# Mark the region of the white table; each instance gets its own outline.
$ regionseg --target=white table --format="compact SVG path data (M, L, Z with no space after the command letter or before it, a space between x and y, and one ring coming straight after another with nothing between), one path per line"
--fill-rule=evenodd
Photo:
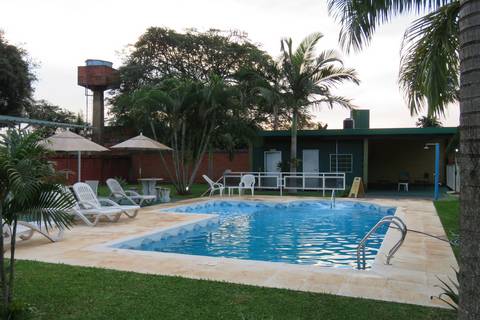
M144 195L157 195L156 188L156 183L165 180L162 178L142 178L137 180L142 184L142 191Z
M229 186L227 187L228 189L228 196L230 197L232 194L232 190L233 192L236 188L238 191L240 197L240 187L238 186ZM233 193L234 195L234 192Z
M398 192L400 192L402 185L403 187L403 188L406 192L410 191L408 190L409 186L409 183L407 182L399 182L398 185Z

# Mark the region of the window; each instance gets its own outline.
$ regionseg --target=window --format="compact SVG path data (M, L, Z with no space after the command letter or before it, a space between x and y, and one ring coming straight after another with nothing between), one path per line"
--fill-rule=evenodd
M352 154L330 154L330 172L342 172L351 173L353 170L353 158Z

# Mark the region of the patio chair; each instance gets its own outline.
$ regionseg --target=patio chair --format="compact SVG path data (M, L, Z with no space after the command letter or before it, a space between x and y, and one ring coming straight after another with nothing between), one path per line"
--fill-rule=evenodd
M219 191L220 196L223 196L224 190L225 188L223 184L216 182L215 182L212 180L206 175L202 175L202 177L206 180L209 185L209 187L210 191L209 196L212 196L213 195L215 191Z
M409 185L410 177L408 172L404 171L400 172L400 173L397 186L398 186L398 192L400 192L401 188L402 186L407 193L409 190Z
M89 185L97 196L98 193L99 180L98 182L98 180L85 180L85 183Z
M137 216L140 206L136 205L120 205L110 199L104 198L97 198L93 191L88 184L80 182L73 185L73 190L78 201L78 205L84 210L90 210L93 212L99 212L107 210L105 209L115 210L119 210L130 218L134 218ZM105 204L107 205L102 205L102 203ZM129 212L133 211L133 213Z
M64 230L62 227L53 226L47 230L46 226L33 222L21 221L17 221L16 236L23 240L29 240L34 234L36 232L40 234L52 242L63 240ZM4 238L7 245L12 241L13 232L10 225L6 224L3 224L3 228ZM56 233L51 234L52 229L56 229Z
M97 208L81 206L77 203L75 207L70 210L71 214L76 218L80 219L82 221L87 225L93 227L97 225L102 218L106 218L109 222L116 222L119 220L123 210L118 208L112 207L103 207Z
M88 206L80 205L78 201L77 201L74 207L69 210L69 213L74 217L72 218L77 218L82 221L87 225L92 227L97 225L100 220L104 218L112 222L118 221L123 211L122 209L111 207L107 207L95 208ZM70 188L64 187L64 191L71 195L71 196L75 198Z
M142 205L144 201L152 201L156 200L156 195L142 195L132 190L124 190L120 183L116 179L110 178L106 182L109 189L111 193L110 197L117 201L125 200L129 203L133 205Z
M242 193L242 190L251 190L252 197L253 196L254 196L255 176L250 174L242 175L240 183L238 187L239 193L239 197Z

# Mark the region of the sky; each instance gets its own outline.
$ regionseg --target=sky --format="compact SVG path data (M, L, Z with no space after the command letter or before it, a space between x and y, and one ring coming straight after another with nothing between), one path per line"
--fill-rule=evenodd
M77 66L84 65L85 59L99 59L112 61L117 68L121 65L125 50L129 44L134 44L138 38L149 27L154 26L171 28L181 32L188 28L196 28L201 31L211 28L226 30L239 30L247 32L250 39L274 57L278 56L280 48L280 39L290 36L296 45L311 32L320 32L325 35L319 44L319 49L336 49L340 52L346 66L356 68L361 81L360 85L343 85L335 92L351 98L358 108L370 110L370 126L374 128L397 127L415 127L416 117L410 117L403 95L398 86L399 55L402 36L408 24L416 18L412 15L396 18L391 23L381 26L370 45L361 52L348 54L342 52L338 45L339 24L328 16L326 0L182 0L169 1L155 0L116 1L106 0L85 0L81 1L67 0L0 0L0 28L10 43L24 47L38 67L34 70L39 80L35 83L35 99L44 99L75 112L85 112L85 90L77 85ZM331 110L325 107L314 111L317 120L328 124L330 128L341 128L343 119L349 116L349 111L339 108ZM458 126L459 109L457 105L452 105L442 121L446 126Z

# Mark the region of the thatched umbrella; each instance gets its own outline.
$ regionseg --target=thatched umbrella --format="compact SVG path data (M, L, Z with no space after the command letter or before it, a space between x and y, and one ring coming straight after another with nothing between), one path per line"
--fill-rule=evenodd
M41 141L41 144L45 146L46 148L54 151L71 152L77 152L78 158L78 173L77 175L79 183L81 180L81 152L97 152L108 151L108 149L85 138L68 130L59 132L50 137L46 139Z
M145 136L144 137L142 133L137 136L115 145L110 148L115 149L135 150L140 151L149 151L160 150L158 151L167 150L172 150L171 148L159 142ZM142 167L140 162L139 171L139 175L142 179Z

